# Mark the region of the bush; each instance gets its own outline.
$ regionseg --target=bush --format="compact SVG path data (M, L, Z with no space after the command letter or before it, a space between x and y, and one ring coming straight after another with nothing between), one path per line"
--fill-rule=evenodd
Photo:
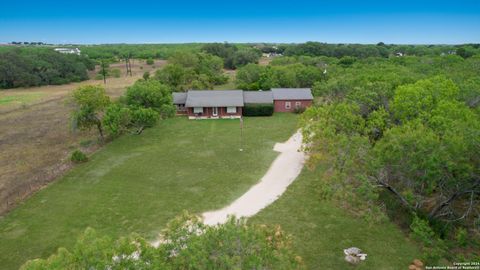
M294 109L294 113L298 114L302 114L306 109L305 107L298 107Z
M120 69L116 68L114 69L112 69L109 74L110 75L113 77L118 78L121 76L121 72Z
M302 259L294 254L291 237L282 231L279 226L273 227L262 225L249 225L243 220L236 220L232 218L226 223L211 227L204 225L199 218L186 213L169 222L166 228L162 233L162 238L166 240L157 248L153 247L147 240L135 234L115 240L107 236L102 235L91 228L87 228L70 250L63 248L59 248L56 253L44 259L34 259L25 263L21 268L25 270L36 269L186 269L303 269Z
M245 116L270 116L273 114L274 110L274 105L272 104L245 104L243 112L244 117Z
M76 151L73 151L70 158L72 162L77 163L82 163L87 161L88 159L88 158L83 152L79 150L74 150Z
M103 123L104 127L111 137L115 137L123 133L128 127L130 123L131 119L131 112L129 108L124 106L120 104L112 103L106 109L105 114L103 119Z
M148 80L150 77L150 72L146 71L145 73L144 71L143 78L144 80Z
M458 245L462 247L466 247L468 243L468 234L466 229L464 228L458 228L456 232L455 237L456 240Z
M423 252L422 259L428 264L436 264L442 258L446 255L447 248L443 240L438 237L435 233L430 226L428 221L415 216L411 225L410 228L412 231L412 237L423 244Z
M94 78L96 80L103 80L103 75L101 73L97 73Z
M148 127L152 127L159 119L159 113L151 108L145 108L140 107L132 109L131 118L133 126L136 127L138 135L142 132L144 128Z
M150 58L146 60L146 64L149 65L153 65L154 64L154 60L151 58Z

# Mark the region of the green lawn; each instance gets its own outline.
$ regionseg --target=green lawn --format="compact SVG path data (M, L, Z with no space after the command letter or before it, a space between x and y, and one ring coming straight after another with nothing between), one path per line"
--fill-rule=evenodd
M32 92L28 93L11 95L0 96L0 105L8 105L14 103L20 104L25 103L31 102L41 98L44 94L40 92Z
M246 118L244 126L245 150L240 152L240 133L238 120L190 120L179 118L162 121L157 127L147 130L140 136L130 135L119 138L96 153L89 162L76 167L65 176L33 196L4 217L0 218L0 269L15 269L28 259L47 256L61 246L71 247L80 233L89 225L100 232L115 237L136 231L152 240L165 223L185 209L197 213L222 207L234 200L260 179L278 153L272 150L273 144L286 140L296 130L296 116L291 114L278 114L274 117Z
M356 218L340 208L334 202L321 200L316 183L321 180L321 167L315 171L304 169L302 173L281 198L254 217L250 222L266 224L279 224L287 232L292 234L295 250L303 259L308 269L379 269L386 270L407 269L412 260L421 255L415 244L405 237L398 227L389 222L375 225L370 225L360 218ZM368 254L367 260L356 267L351 266L344 260L343 249L352 246L358 247Z

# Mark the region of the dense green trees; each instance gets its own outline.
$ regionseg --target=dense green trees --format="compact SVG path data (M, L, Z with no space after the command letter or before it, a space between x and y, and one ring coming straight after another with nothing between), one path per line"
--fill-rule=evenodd
M322 79L315 82L312 89L320 106L307 110L302 118L306 140L310 154L310 166L327 166L328 172L319 184L320 197L338 199L355 213L371 220L382 220L386 213L401 224L409 223L415 220L411 227L414 235L433 230L430 243L425 242L425 259L430 262L444 256L454 261L462 257L458 252L446 252L457 248L457 231L464 231L468 236L467 246L476 245L480 207L480 160L478 155L480 145L479 72L480 58L474 55L464 58L457 55L429 55L435 46L425 51L423 57L357 58L347 64L343 59L298 56L276 58L271 64L277 66L287 66L296 63L320 67L327 70Z
M61 54L50 48L15 48L1 52L0 50L0 88L26 87L53 84L62 84L80 81L88 79L87 69L93 70L95 64L87 58L82 56Z
M141 133L145 128L153 126L157 122L160 117L164 119L172 116L176 113L172 98L171 91L168 87L155 80L138 80L135 84L127 88L126 95L121 97L120 102L114 103L107 107L103 121L103 123L109 134L113 137L117 136L132 128L135 133Z
M172 117L175 113L175 108L173 105L171 91L168 87L155 80L138 80L135 84L127 88L126 94L120 98L118 102L111 102L105 91L104 87L99 85L91 85L79 87L72 95L72 100L75 108L72 114L73 126L88 129L95 127L98 129L100 136L103 140L105 129L110 137L115 137L129 130L133 129L135 133L141 133L145 128L153 126L160 118L165 118Z
M316 84L316 94L322 96L323 104L307 110L302 117L305 139L311 156L309 161L312 166L319 164L332 167L322 186L322 192L332 193L353 209L369 218L383 217L382 204L393 205L391 200L380 201L380 198L391 198L418 218L428 220L427 224L436 224L433 231L445 239L454 238L453 231L447 229L456 226L466 226L473 235L480 212L480 158L480 116L475 109L467 106L468 100L462 100L461 90L453 81L443 76L437 76L411 83L401 83L402 78L386 81L394 74L378 74L365 73L354 77L344 76L348 80L331 79ZM437 245L439 249L432 250L433 246L426 246L426 260L438 259L440 256L428 257L429 253L446 255L445 246ZM423 222L417 220L415 227Z
M456 54L461 56L467 58L480 53L477 44L469 45L405 45L385 44L381 42L375 45L351 44L331 44L316 42L307 42L300 44L284 44L279 46L284 55L291 56L297 55L300 56L324 56L340 58L347 56L351 56L359 58L378 57L386 57L400 53L403 55L416 56L432 55L451 54Z
M226 224L210 227L203 225L200 219L194 216L185 214L172 220L162 234L163 242L158 248L153 247L143 238L135 234L115 240L105 236L100 235L90 228L85 231L71 251L61 248L47 259L30 260L20 268L26 270L31 269L299 269L303 267L300 257L294 255L291 249L291 242L288 236L278 228L246 225L244 220L230 219Z
M221 84L225 83L228 79L223 73L222 65L222 59L216 56L204 53L189 53L183 52L181 53L176 53L169 58L169 63L155 74L155 79L169 86L175 91L184 91L190 89L211 89L215 85Z
M210 43L212 44L207 44L202 47L202 50L207 53L217 56L223 59L225 68L232 69L238 68L245 65L249 63L258 63L258 61L261 56L261 51L248 47L238 48L236 45L227 43Z
M281 87L295 88L310 87L314 84L314 82L322 80L323 76L322 73L322 69L314 66L309 66L298 63L296 64L278 66L261 66L253 64L249 64L237 70L236 83L237 87L244 90L260 90L258 89L268 90L272 88Z

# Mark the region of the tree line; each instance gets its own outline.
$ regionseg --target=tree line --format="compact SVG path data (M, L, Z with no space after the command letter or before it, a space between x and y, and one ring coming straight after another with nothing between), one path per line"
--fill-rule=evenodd
M286 56L324 56L340 58L346 56L350 56L359 58L378 57L388 57L394 55L399 56L403 56L407 55L411 56L442 55L455 54L465 58L480 54L480 44L441 45L408 45L386 44L382 42L375 44L331 44L319 42L307 42L299 44L277 44L279 45L266 44L256 45L264 52L273 52L282 54Z
M94 62L88 58L82 56L61 54L54 51L50 48L14 48L0 51L0 88L8 88L63 84L71 82L76 82L88 79L88 70L93 70L95 66Z

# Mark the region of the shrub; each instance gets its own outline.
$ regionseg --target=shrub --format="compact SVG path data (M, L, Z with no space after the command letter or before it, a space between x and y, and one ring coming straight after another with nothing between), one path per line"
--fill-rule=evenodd
M175 116L176 112L176 108L175 107L168 104L165 104L161 106L160 111L160 115L162 119L164 119Z
M146 71L145 73L144 71L143 78L144 80L148 80L150 77L150 72Z
M302 259L293 253L291 237L283 232L279 226L273 227L262 225L249 225L243 220L229 219L227 223L211 227L204 225L199 218L186 213L169 222L166 229L162 233L162 237L166 241L157 248L153 247L147 240L138 235L133 234L116 240L102 235L91 228L87 228L70 250L59 248L57 252L45 259L34 259L25 263L21 268L25 270L36 269L186 269L303 269Z
M273 114L274 110L274 105L272 104L245 104L244 110L243 113L245 116L270 116Z
M150 108L145 108L139 107L132 109L131 118L131 119L133 126L137 129L137 133L140 134L143 130L143 129L147 127L151 127L158 121L159 117L159 113L156 111Z
M149 65L153 65L154 64L154 60L151 58L150 58L146 60L146 64Z
M446 255L447 248L443 240L439 238L435 233L430 226L428 221L415 216L412 223L410 227L412 231L412 237L423 244L423 252L422 259L428 264L435 264L442 258Z
M70 158L72 162L77 163L82 163L87 161L88 159L88 158L83 152L79 150L74 150L76 151L73 151Z
M458 245L462 247L466 247L468 243L468 234L466 229L464 228L458 228L455 235L456 240Z
M117 103L113 103L106 108L105 114L103 119L103 123L104 127L111 137L115 137L123 133L128 127L130 123L131 119L131 112L129 108Z
M100 73L98 73L96 74L94 79L97 80L103 80L103 75Z
M303 113L306 109L305 107L297 107L294 109L294 113L299 114Z
M119 78L121 76L121 72L120 69L116 68L114 69L112 69L109 73L109 75L113 76L111 77Z

